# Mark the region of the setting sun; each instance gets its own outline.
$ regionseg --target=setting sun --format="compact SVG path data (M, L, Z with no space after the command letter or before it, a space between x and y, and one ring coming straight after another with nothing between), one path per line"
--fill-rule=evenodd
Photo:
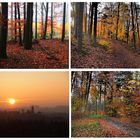
M10 98L8 101L10 105L11 104L12 105L16 103L14 102L16 102L14 98Z

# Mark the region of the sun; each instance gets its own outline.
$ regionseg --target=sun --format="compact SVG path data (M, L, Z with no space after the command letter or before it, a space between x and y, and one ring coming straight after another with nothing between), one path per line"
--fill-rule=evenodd
M15 104L16 100L13 98L9 98L8 102L10 102L8 103L12 105Z

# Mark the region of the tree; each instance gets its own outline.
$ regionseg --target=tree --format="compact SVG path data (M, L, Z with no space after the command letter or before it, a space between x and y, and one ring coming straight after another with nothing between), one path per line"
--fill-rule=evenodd
M35 38L37 41L37 1L35 4Z
M51 34L50 35L52 40L53 36L53 1L51 4Z
M21 26L20 19L21 21L20 16L20 10L19 3L17 3L17 8L18 14L18 18L19 30L19 44L22 45L22 39Z
M77 8L77 33L78 47L80 52L82 48L82 36L83 30L82 32L83 22L83 18L84 4L83 2L78 2L77 4L76 2Z
M89 34L91 38L92 32L93 20L93 13L94 3L92 1L91 8L91 12L90 23L90 27Z
M85 3L85 35L87 32L87 3Z
M48 22L48 3L47 1L45 11L46 15L45 20L45 27L44 32L43 39L46 39L47 28ZM44 7L45 7L45 6L44 5Z
M25 26L26 29L25 30L26 39L25 37L24 48L26 49L30 49L28 50L32 49L32 27L33 13L33 3L27 3L27 18Z
M7 58L6 49L7 36L8 28L8 3L1 3L2 9L1 15L2 17L2 22L0 24L0 58L3 59Z
M117 17L116 30L116 40L118 40L118 30L119 18L120 5L120 2L118 2Z
M62 32L62 36L61 40L63 43L65 36L65 21L66 9L66 3L64 1L63 12L63 23Z
M43 5L44 7L44 2L42 2L41 5L41 36L43 39L43 32L44 20L43 21L44 14L44 10Z
M17 40L17 7L16 2L14 3L15 7L15 43Z
M14 35L13 32L13 27L14 29L13 22L13 3L11 3L11 39L13 40Z
M96 43L97 29L97 13L98 3L96 2L94 2L95 13L94 16L94 29L93 42L93 46L96 47Z
M24 32L23 37L23 42L25 42L26 34L25 35L26 27L25 29L26 21L26 3L24 1L23 5L24 17L24 30L23 28Z
M134 17L134 13L133 8L134 10L133 6L133 2L131 2L131 12L132 20L132 24L133 38L133 46L135 50L136 48L136 41L135 32L135 28Z
M138 16L139 15L138 10L136 3L135 1L134 4L135 8L136 18L137 30L138 39L139 43L139 52L140 50L140 40L139 29Z

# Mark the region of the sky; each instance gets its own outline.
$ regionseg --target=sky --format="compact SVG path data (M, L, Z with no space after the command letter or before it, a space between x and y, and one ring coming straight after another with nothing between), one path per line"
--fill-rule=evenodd
M0 72L0 108L11 107L9 106L21 107L25 106L36 105L44 107L52 107L64 105L68 105L69 89L69 83L68 85L69 80L68 76L68 72ZM16 101L15 105L11 105L7 102L9 98L14 98Z

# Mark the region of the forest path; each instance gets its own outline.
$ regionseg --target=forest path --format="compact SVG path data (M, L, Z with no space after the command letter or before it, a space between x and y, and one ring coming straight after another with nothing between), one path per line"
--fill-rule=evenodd
M121 67L125 68L129 67L133 67L134 68L139 66L140 64L139 59L140 61L140 55L132 50L131 50L127 48L126 49L126 44L123 44L122 42L115 40L108 39L109 42L111 46L113 58L115 63Z
M80 53L79 50L78 52L76 45L76 44L73 40L73 43L71 49L71 63L72 68L139 68L140 66L140 54L137 52L131 49L126 47L126 44L123 43L114 39L102 38L101 37L98 41L98 46L96 47L91 46L90 40L83 45L85 45Z
M136 127L136 124L135 126L129 123L123 122L124 123L121 122L108 117L108 118L105 120L113 126L117 128L122 131L126 131L128 135L129 133L130 137L140 137L140 127Z

